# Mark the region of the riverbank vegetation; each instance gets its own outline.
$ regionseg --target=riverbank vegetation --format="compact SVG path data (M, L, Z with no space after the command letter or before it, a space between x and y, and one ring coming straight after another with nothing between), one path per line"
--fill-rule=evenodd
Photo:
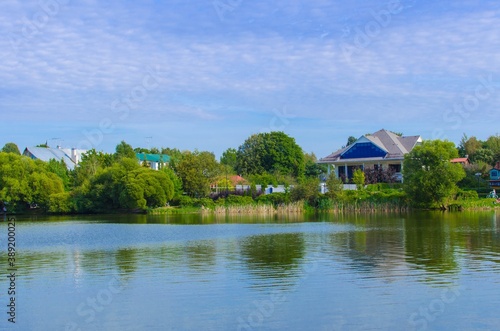
M404 211L411 208L430 209L434 208L456 210L490 208L496 207L496 199L484 199L489 187L485 179L495 160L500 159L500 136L491 136L486 142L464 136L458 147L447 141L425 141L405 156L403 171L405 183L395 183L393 174L371 169L357 169L349 183L357 185L355 190L344 189L344 182L332 174L328 176L326 166L318 163L314 153L305 153L293 138L282 132L272 132L252 135L237 148L228 148L218 161L213 153L205 151L181 151L175 148L134 148L122 140L112 154L89 150L71 171L63 161L52 160L45 162L22 156L14 143L7 143L0 153L0 201L5 202L9 212L64 213L148 212L159 214L191 213L250 214L300 213L318 211ZM147 162L139 162L135 153L167 154L170 158L169 163L154 171ZM463 166L449 160L467 153L473 163ZM285 192L266 194L263 189L283 185ZM328 193L320 193L320 183L324 183ZM348 145L354 139L349 136Z

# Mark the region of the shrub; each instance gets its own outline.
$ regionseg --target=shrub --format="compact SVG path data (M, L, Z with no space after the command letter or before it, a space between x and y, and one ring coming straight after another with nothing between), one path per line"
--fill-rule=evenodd
M277 192L279 193L274 193L265 195L261 195L257 197L256 202L266 204L271 204L275 206L282 204L288 204L290 201L290 195L286 193Z
M459 200L465 200L478 199L479 197L477 192L473 190L460 190L457 192L456 199Z

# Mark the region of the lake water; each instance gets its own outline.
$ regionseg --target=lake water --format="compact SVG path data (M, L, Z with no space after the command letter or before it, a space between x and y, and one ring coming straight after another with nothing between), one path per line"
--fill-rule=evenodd
M133 215L17 218L15 234L16 247L15 278L16 325L8 322L9 286L7 251L7 222L0 223L0 282L1 330L331 330L500 330L500 212L453 213L427 212L402 214L365 214L280 217L219 217L195 215L157 216Z

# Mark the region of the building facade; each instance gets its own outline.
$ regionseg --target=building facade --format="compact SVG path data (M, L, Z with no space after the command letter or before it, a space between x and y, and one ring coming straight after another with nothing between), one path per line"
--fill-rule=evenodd
M394 172L395 181L403 181L402 172L404 155L410 152L414 147L422 142L421 136L400 136L390 131L382 129L372 134L362 136L350 145L340 149L333 153L319 160L319 163L327 164L329 172L334 171L337 177L343 178L346 182L352 179L355 169L359 169L364 170L369 168L385 170L390 169Z

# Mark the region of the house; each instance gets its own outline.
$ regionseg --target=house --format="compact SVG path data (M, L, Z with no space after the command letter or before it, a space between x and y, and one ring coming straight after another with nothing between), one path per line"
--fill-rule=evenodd
M72 148L62 148L58 146L57 148L45 147L26 147L24 151L23 150L23 155L30 157L32 159L47 162L54 158L57 161L64 161L64 162L69 170L73 170L75 166L79 163L83 154L88 151L80 149Z
M136 156L140 165L145 165L145 164L154 170L158 170L165 166L167 166L170 161L170 157L168 155L164 154L154 154L140 153L136 153Z
M386 170L391 168L395 173L395 178L402 182L402 176L401 172L403 167L404 155L410 152L414 147L422 142L421 136L400 136L390 131L382 129L372 134L362 136L350 145L340 149L330 155L320 159L318 163L327 164L330 173L332 166L337 177L344 178L347 180L352 179L354 170L359 168L363 170L369 168Z
M468 157L468 155L464 156L466 157L460 158L455 158L450 161L452 163L458 163L464 166L470 165L470 161Z
M489 172L490 178L489 183L490 187L496 189L500 189L500 161L496 163L495 167L490 170Z

